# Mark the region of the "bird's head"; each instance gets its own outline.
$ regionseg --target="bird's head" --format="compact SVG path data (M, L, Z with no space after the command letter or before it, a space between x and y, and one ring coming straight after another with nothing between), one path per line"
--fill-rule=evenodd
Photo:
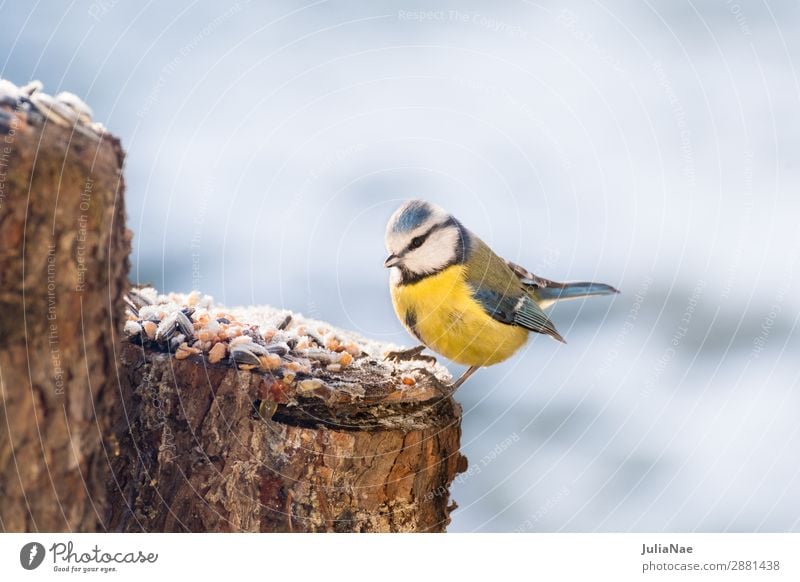
M384 263L387 268L397 267L406 278L416 278L435 273L453 264L463 262L468 244L468 233L459 222L440 207L421 200L412 200L405 203L393 213L388 223L385 238L386 248L390 254Z

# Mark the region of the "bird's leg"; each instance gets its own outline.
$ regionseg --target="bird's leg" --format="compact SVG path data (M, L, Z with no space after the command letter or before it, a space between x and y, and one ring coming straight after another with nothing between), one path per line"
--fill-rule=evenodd
M462 375L462 376L448 387L451 395L475 372L479 369L479 366L470 366Z
M423 345L418 345L420 346L405 350L388 352L385 356L384 360L390 360L395 362L415 360L425 361L431 364L436 364L436 357L425 355L421 355L421 352L427 347Z

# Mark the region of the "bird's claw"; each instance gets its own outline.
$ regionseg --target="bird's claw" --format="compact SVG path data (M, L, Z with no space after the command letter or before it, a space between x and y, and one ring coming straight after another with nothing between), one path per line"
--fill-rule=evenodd
M426 362L430 364L436 364L437 362L435 357L427 355L422 355L421 353L425 348L425 346L418 346L407 350L393 351L386 353L384 359L390 361L397 362L418 360Z

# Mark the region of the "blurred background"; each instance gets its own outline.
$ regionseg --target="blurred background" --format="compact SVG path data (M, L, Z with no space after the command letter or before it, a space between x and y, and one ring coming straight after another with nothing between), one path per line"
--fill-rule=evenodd
M505 257L551 279L593 279L618 286L622 295L562 304L551 314L568 345L537 336L509 362L481 371L457 393L464 407L463 448L472 466L451 489L458 506L449 531L800 531L800 388L797 275L800 264L800 79L799 3L787 1L565 3L561 2L311 2L163 3L100 0L70 4L65 12L40 3L0 2L0 76L21 84L39 78L51 95L66 89L82 96L126 148L126 204L134 239L132 279L169 290L201 289L227 305L272 303L384 341L413 345L391 310L382 234L388 217L404 198L420 197L443 205Z

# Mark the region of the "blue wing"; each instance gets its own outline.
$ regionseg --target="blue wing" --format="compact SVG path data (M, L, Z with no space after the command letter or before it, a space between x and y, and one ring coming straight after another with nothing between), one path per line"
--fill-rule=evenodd
M565 341L555 328L554 324L549 320L544 312L535 301L522 290L515 296L502 293L483 288L474 290L473 295L487 313L496 320L509 325L517 325L534 332L548 335L564 343Z
M491 317L502 323L522 327L530 331L549 335L561 342L564 341L526 286L520 280L518 273L514 271L508 263L499 257L480 239L473 235L469 237L472 242L467 263L467 282L471 288L475 299Z

